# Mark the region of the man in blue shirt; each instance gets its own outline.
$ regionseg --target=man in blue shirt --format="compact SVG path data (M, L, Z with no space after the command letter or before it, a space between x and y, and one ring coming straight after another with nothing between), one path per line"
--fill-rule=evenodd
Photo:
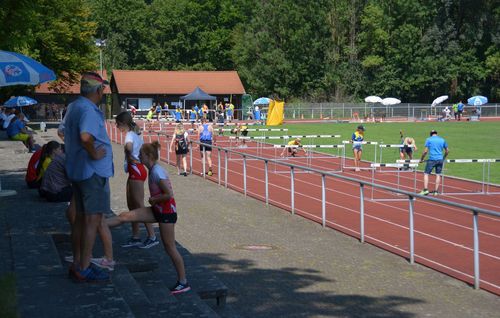
M75 223L72 227L72 245L74 261L70 269L70 276L79 282L102 282L109 281L109 274L89 265L98 227L101 226L103 214L110 211L110 191L108 178L113 176L114 172L111 144L104 125L104 115L97 106L103 97L104 85L109 84L96 73L82 73L81 84L81 96L69 105L67 114L64 120L64 136L66 156L66 162L65 166L68 177L72 182L76 211ZM111 234L106 226L106 234L111 241Z
M444 160L447 156L449 152L447 143L443 138L439 137L436 130L431 130L430 137L426 139L425 148L422 154L420 161L422 163L429 152L429 158L426 164L424 175L424 189L419 193L422 195L427 195L431 192L428 191L429 176L432 172L433 169L435 169L436 177L435 186L435 190L431 193L434 195L438 195L438 191L441 180L441 173L443 165ZM444 151L444 157L443 154L443 149Z
M34 142L33 137L30 131L26 127L24 120L24 114L17 110L14 117L10 119L10 123L6 130L8 137L12 140L22 141L27 148L28 148L29 152L34 152Z
M465 105L461 102L463 101L459 101L458 106L457 104L458 116L458 121L460 121L464 110Z

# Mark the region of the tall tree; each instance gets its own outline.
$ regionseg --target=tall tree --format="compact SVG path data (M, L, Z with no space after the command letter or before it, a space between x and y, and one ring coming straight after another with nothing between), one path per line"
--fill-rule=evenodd
M0 9L0 47L5 50L10 50L25 54L41 62L56 72L60 82L71 83L76 79L78 74L85 70L96 69L97 51L94 46L93 40L96 24L89 20L90 14L86 1L80 0L40 0L36 1L20 0L4 0Z

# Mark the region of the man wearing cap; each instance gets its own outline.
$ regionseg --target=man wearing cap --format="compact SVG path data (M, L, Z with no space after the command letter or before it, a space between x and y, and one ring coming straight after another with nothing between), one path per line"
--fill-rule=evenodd
M353 151L355 168L355 171L359 172L360 171L359 164L362 158L362 154L363 150L362 148L362 144L364 140L364 133L365 129L363 125L359 125L354 133L352 134L351 141L353 144L353 148L352 146Z
M449 151L448 146L445 140L439 136L436 130L431 130L430 137L426 139L425 148L422 154L420 161L422 163L429 152L429 158L427 161L424 173L424 189L418 194L424 195L428 195L430 192L434 195L438 195L438 191L441 180L441 173L443 165L444 160L448 155ZM429 174L431 174L433 169L435 169L436 176L435 187L435 191L429 192L428 188L429 178ZM444 149L444 155L442 154Z
M104 116L98 106L103 96L104 86L109 83L103 80L97 73L89 72L82 74L80 96L70 104L64 122L64 136L66 156L65 166L68 177L72 182L77 212L71 235L74 261L70 268L70 276L74 279L81 282L102 282L109 281L109 274L89 265L98 227L101 223L104 213L110 212L110 200L109 177L113 177L114 171L111 144L104 125ZM111 234L106 227L108 237L111 241Z

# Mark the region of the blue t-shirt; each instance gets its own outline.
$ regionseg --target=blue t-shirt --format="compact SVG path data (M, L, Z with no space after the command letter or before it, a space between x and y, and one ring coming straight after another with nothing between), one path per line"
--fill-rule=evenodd
M464 104L462 103L460 103L457 105L458 111L463 111L464 107Z
M65 120L64 136L66 157L66 163L65 165L68 177L72 181L82 181L88 179L94 174L106 178L113 176L114 172L112 149L104 124L104 116L97 106L88 99L81 96L69 105ZM94 148L104 147L106 154L101 160L92 160L81 143L80 134L84 132L94 136Z
M425 147L429 149L429 160L443 160L443 150L448 148L448 146L445 140L439 136L435 135L426 139L425 146Z
M182 117L181 115L181 111L180 110L175 112L175 117L177 121L180 121Z
M203 130L200 136L200 141L211 141L212 139L212 133L208 128L208 124L202 124Z
M20 133L21 131L25 126L23 122L19 119L18 118L13 121L15 122L10 123L6 130L8 137L12 137Z

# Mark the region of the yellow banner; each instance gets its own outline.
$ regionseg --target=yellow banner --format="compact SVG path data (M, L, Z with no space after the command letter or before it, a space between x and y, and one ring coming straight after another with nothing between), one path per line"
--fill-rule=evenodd
M275 101L273 99L269 105L269 108L267 116L266 125L273 126L277 126L283 124L284 110L284 102L282 101Z

